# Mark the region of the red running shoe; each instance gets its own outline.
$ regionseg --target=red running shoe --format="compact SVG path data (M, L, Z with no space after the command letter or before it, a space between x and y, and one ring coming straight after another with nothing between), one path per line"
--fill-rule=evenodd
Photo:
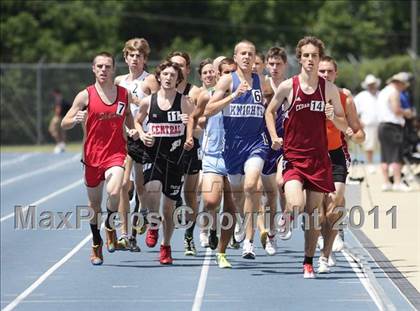
M313 265L309 264L304 264L303 267L303 273L304 273L303 277L306 279L311 279L315 278L314 270L313 269Z
M172 247L168 246L161 245L160 248L160 258L159 260L161 264L163 264L168 265L173 263L173 260L171 256L171 248Z
M159 236L158 229L148 229L145 240L146 244L149 248L154 248L157 243Z

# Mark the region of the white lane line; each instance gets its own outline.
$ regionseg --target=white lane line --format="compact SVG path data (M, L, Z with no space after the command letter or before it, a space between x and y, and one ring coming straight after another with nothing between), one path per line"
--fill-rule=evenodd
M342 250L342 253L350 265L353 271L355 272L361 283L380 311L381 310L386 310L385 307L382 302L381 299L372 285L369 280L369 279L364 273L360 266L356 263L346 250Z
M23 161L28 159L29 158L39 154L38 152L33 152L35 153L27 153L20 156L16 158L9 160L1 161L1 163L0 167L3 168L7 166L15 164Z
M193 306L192 307L192 311L197 311L201 310L201 306L203 301L206 284L209 268L211 257L212 250L209 248L207 248L201 271L200 277L199 281L198 286L194 300Z
M77 245L69 252L59 261L50 268L33 283L24 291L2 310L4 311L8 311L12 310L27 297L38 287L52 274L71 258L75 254L91 239L91 234L89 234Z
M22 209L22 212L26 212L26 211L29 207L30 206L37 206L55 197L72 189L79 186L79 185L83 184L83 179L80 179L54 192L53 192L46 196L26 206ZM10 218L14 217L15 213L14 212L5 216L0 219L0 223Z
M0 184L1 187L8 185L21 180L27 178L53 170L66 165L69 163L73 162L80 159L81 155L80 153L71 158L52 165L35 170L18 176L13 177L2 182Z

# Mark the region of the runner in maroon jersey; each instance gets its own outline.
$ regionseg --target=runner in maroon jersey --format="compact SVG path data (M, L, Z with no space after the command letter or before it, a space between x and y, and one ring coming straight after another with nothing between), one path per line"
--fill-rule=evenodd
M314 37L305 37L299 41L296 50L296 55L302 67L300 74L281 83L276 91L275 95L266 110L266 122L272 141L272 148L277 151L283 144L283 140L277 136L275 125L276 112L283 104L284 118L284 159L283 168L284 187L286 199L286 211L291 214L295 208L300 212L305 208L306 215L310 215L309 220L309 228L305 232L305 243L304 278L315 278L312 264L320 228L315 228L313 213L316 209L321 208L324 194L335 191L332 176L331 164L328 154L327 141L325 123L326 118L330 119L336 127L344 131L348 128L344 116L337 87L333 84L318 77L318 66L320 59L324 54L324 45L322 41ZM304 198L304 190L306 190L306 205Z
M114 224L109 222L111 217L118 209L120 193L124 171L124 162L127 154L125 125L129 128L128 135L134 139L138 139L138 133L134 128L134 122L127 104L135 101L125 88L113 85L113 77L115 61L112 55L106 52L101 52L94 57L92 69L96 79L95 83L79 93L75 98L71 108L63 119L62 124L62 129L71 129L75 124L82 123L84 131L83 163L85 164L85 182L88 194L89 206L94 211L94 216L90 222L93 239L91 261L92 265L99 265L103 263L102 247L103 243L98 225L98 217L101 213L101 205L104 182L106 179L107 203L107 210L108 214L105 222L108 252L114 252L116 244L116 234Z

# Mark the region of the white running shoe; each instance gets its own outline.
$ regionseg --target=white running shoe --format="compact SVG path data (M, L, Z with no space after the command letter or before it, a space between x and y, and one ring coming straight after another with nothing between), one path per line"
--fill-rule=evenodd
M319 274L323 274L330 273L330 270L328 264L328 259L325 257L321 256L320 258L319 256L318 267L317 273Z
M322 250L324 246L324 240L322 235L319 235L317 243L317 246L319 250Z
M247 259L255 259L255 255L253 245L249 240L244 240L243 247L243 249L242 258Z
M333 267L336 266L336 257L334 253L335 252L331 252L331 253L328 259L328 265L329 267Z
M383 192L387 192L392 190L392 184L390 183L386 183L382 185L381 189Z
M241 229L240 225L237 223L236 222L234 234L235 240L239 243L241 243L245 238L245 228L243 225Z
M333 243L332 250L332 252L340 252L344 247L344 243L340 235L341 234L337 234Z
M397 184L393 184L392 189L392 191L401 192L409 192L413 189L412 188L408 186L404 183L401 183Z
M277 251L277 245L275 236L271 237L268 237L266 241L266 243L265 250L268 255L271 256L275 255Z
M205 248L209 247L209 240L208 233L203 231L201 231L200 234L200 243L201 247Z
M280 239L284 240L288 240L291 238L292 234L292 223L290 219L289 224L288 226L287 223L287 222L283 213L279 221L279 223L278 234Z

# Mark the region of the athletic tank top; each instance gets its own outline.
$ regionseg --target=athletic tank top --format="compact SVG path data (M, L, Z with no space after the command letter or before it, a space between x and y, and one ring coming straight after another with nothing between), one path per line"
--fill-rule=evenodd
M341 135L341 131L336 128L332 121L328 120L326 122L327 135L328 143L328 150L334 150L340 148L342 145ZM339 92L340 96L340 101L343 108L344 112L346 112L346 105L347 95L346 95L341 91Z
M160 109L157 99L159 95L156 93L152 94L149 114L148 127L149 131L155 138L155 144L151 147L146 147L146 151L152 159L157 157L173 163L178 163L179 159L183 153L183 144L185 140L185 127L180 116L182 112L181 105L182 94L177 92L172 107L168 110L164 110Z
M318 79L318 86L313 94L305 94L301 89L298 76L293 76L293 93L291 105L284 113L284 154L287 159L314 157L324 157L328 156L326 129L325 120L326 122L325 109L325 80L321 78Z
M108 105L103 102L96 89L95 85L91 85L87 87L88 95L88 100L86 126L86 136L84 144L84 157L83 162L88 166L98 167L104 164L112 162L112 158L118 158L127 153L126 148L126 140L124 134L124 126L126 110L128 106L128 94L125 88L117 86L117 96L113 104Z
M140 99L141 99L147 96L146 95L141 89L141 85L144 80L149 74L148 72L144 71L143 72L139 77L138 76L135 80L129 81L126 80L127 75L120 81L119 85L126 88L132 95L134 97ZM135 117L139 109L140 108L136 105L130 102L130 107L133 117Z
M264 114L265 110L263 103L263 97L259 77L257 74L252 74L252 89L239 96L223 109L223 121L224 125L226 142L234 140L237 138L240 139L254 140L256 136L263 135L265 124ZM235 92L240 84L240 80L236 71L231 73L233 85L232 88L232 93Z
M203 154L208 155L217 156L222 155L224 148L224 136L225 134L223 120L223 114L221 110L218 113L208 118L204 132L202 142L202 148ZM214 92L214 89L208 91L211 96Z

